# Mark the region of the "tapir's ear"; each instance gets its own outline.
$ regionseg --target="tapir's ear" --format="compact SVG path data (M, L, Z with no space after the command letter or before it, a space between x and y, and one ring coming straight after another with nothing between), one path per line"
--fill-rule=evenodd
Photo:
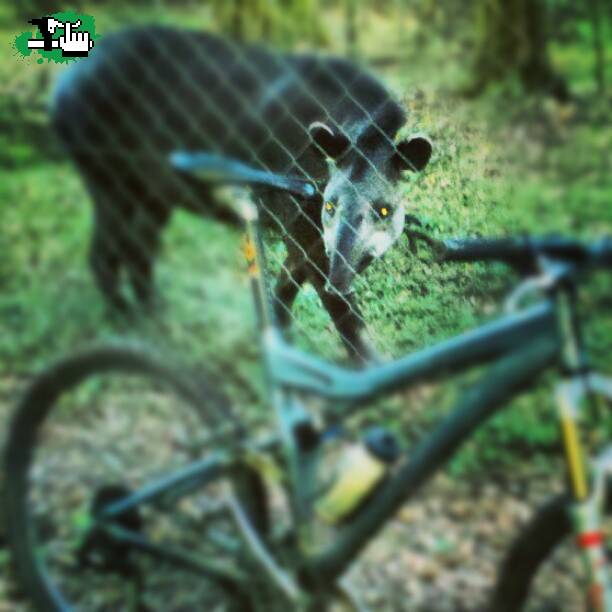
M393 162L400 171L406 170L421 171L426 167L430 159L432 152L432 144L430 140L424 136L420 135L402 141L396 145L396 152L393 157Z
M351 143L348 137L338 130L334 130L328 125L321 122L314 122L309 125L308 131L314 143L328 156L335 159L341 155L347 150Z

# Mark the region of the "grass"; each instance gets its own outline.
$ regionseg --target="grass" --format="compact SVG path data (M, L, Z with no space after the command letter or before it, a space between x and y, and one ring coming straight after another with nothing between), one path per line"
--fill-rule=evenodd
M39 148L28 115L28 99L20 101L23 121L6 121L0 182L0 373L31 375L57 357L85 345L111 338L143 339L165 353L170 361L196 368L203 365L234 400L265 415L264 390L248 284L240 256L240 235L226 227L179 212L164 236L164 252L158 264L157 279L163 306L151 316L128 321L108 317L86 266L92 207L75 171L51 143ZM430 55L413 52L408 63L384 68L383 77L404 101L410 113L410 130L427 132L435 141L435 157L424 176L408 176L402 185L409 210L428 221L434 236L566 233L587 238L612 232L612 178L609 172L612 131L609 125L609 100L598 99L589 88L589 51L585 42L554 49L555 57L582 95L576 104L560 106L550 101L526 99L506 86L477 101L466 102L448 94L459 67L454 59L438 71L433 68L444 63L444 47L432 40ZM418 258L410 255L403 239L384 260L374 263L356 287L369 325L381 349L392 357L414 350L470 328L500 312L501 300L517 279L501 266L465 265L438 267L424 251ZM493 420L457 458L452 470L478 469L483 463L509 462L518 448L548 448L558 439L546 383ZM391 421L409 438L436 419L466 382L391 398L367 411L365 419ZM587 282L582 299L594 361L604 369L612 366L609 278L601 276ZM315 293L308 288L301 293L294 309L298 344L332 359L342 359L342 350ZM17 68L24 85L34 90L41 73L9 53L3 43L2 69L7 75ZM102 12L96 24L102 34L112 21ZM19 30L14 27L0 32L0 40L7 43ZM272 247L273 262L283 253L279 247ZM42 66L53 78L56 67ZM384 28L379 17L371 27ZM183 12L180 23L190 21Z

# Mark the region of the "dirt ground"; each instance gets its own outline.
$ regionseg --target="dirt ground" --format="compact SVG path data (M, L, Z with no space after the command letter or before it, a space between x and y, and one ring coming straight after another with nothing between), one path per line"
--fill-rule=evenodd
M353 566L347 579L361 601L372 609L390 611L415 610L425 612L453 612L483 609L496 575L496 569L509 543L531 516L534 508L561 487L550 476L525 463L502 479L484 475L482 481L473 478L465 482L442 473L427 486L417 500L405 506ZM9 577L7 551L0 547L0 612L27 610L28 606ZM24 384L23 380L4 378L0 386L0 407L1 431L5 431L6 420ZM565 607L556 609L572 611L581 609L572 586L568 586L568 595L564 595ZM553 568L555 594L564 586L564 578Z

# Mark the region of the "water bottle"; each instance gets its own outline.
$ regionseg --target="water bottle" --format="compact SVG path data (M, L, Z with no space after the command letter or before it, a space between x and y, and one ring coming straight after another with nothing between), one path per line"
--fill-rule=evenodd
M336 473L330 486L317 502L315 508L318 517L325 522L331 524L337 524L347 519L359 509L385 479L391 466L399 456L399 447L395 436L384 428L376 426L369 429L366 433L362 442L350 444L344 449L338 464Z

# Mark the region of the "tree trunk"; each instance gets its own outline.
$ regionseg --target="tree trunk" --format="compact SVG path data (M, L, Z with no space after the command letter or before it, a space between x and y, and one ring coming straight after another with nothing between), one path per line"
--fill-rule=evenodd
M565 82L553 70L550 64L547 49L546 14L544 0L479 0L477 8L477 21L476 25L477 45L472 93L479 93L491 83L502 81L516 75L526 91L550 94L559 99L566 100L569 96Z
M605 56L602 28L602 15L601 11L600 0L589 0L589 6L591 17L594 57L595 61L594 72L594 76L597 88L599 94L605 94Z
M345 0L346 4L345 29L346 44L348 57L356 58L358 54L358 33L357 22L358 0Z
M251 41L262 41L269 45L284 48L291 48L297 43L308 41L319 45L327 43L327 36L322 24L317 0L213 0L213 13L220 32L242 42Z

